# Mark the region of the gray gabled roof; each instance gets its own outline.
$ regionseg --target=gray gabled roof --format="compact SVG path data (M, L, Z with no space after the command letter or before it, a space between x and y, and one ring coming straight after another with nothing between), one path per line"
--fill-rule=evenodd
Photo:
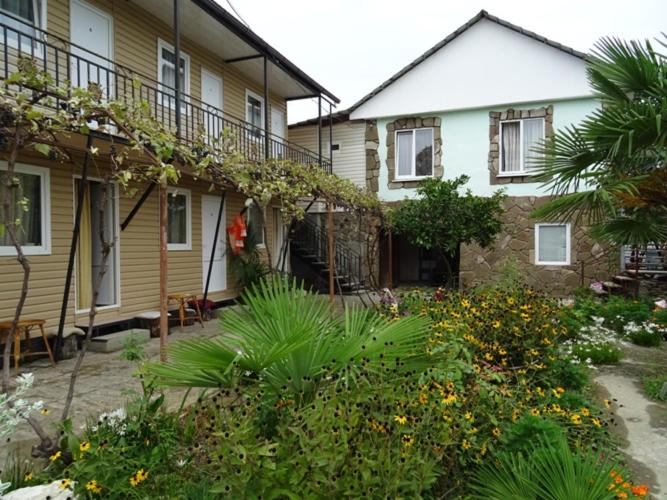
M549 39L534 32L525 29L519 26L492 15L485 10L481 10L479 13L445 38L399 71L348 108L337 113L350 115L349 114L366 102L371 99L404 75L437 52L481 20L485 19L517 32L549 46L581 59L586 59L586 54ZM301 125L312 124L313 120L307 120L294 125L293 123L292 127Z

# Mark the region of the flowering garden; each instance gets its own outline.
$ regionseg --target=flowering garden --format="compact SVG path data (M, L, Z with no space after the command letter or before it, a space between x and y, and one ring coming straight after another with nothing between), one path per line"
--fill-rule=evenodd
M597 346L590 330L612 329L626 311L613 301L603 305L582 294L571 308L521 286L509 284L467 292L414 290L397 297L385 295L376 310L348 310L343 316L332 314L327 301L286 280L266 281L245 294L246 307L227 310L221 317L222 336L212 339L192 339L173 344L168 364L141 362L138 371L144 390L123 409L99 417L80 432L65 424L60 449L42 466L14 466L11 488L54 481L83 498L253 498L392 497L602 499L647 497L648 486L634 483L607 429L616 402L592 400L587 377L599 360L581 346ZM202 390L195 404L167 412L162 392L172 385ZM645 310L650 316L638 323L654 325L664 335L665 314L637 302L623 301L629 311Z

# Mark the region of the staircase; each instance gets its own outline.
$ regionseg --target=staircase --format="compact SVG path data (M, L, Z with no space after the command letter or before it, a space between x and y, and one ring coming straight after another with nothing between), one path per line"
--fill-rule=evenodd
M308 274L310 279L304 278L313 286L322 292L328 291L329 270L328 243L328 237L326 228L319 226L310 219L306 218L297 224L290 235L292 255L297 257L310 272ZM334 240L334 276L336 293L355 293L360 291L364 286L361 255L343 242Z

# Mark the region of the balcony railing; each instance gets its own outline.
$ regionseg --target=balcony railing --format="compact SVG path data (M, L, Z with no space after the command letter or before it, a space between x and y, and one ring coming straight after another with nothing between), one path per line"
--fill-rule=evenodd
M660 274L667 273L667 245L657 246L651 245L646 247L638 247L624 246L622 250L623 266L625 270L648 274Z
M0 23L0 79L4 79L18 70L18 62L21 57L31 57L38 67L52 76L57 86L88 87L90 82L101 86L103 98L127 102L145 101L148 105L152 115L171 129L176 129L176 89L94 53L85 48L24 23L20 19L2 14L16 22L11 25ZM190 145L204 131L209 135L217 137L226 130L235 149L249 159L258 161L268 157L295 161L308 165L319 165L327 171L331 172L330 162L313 151L295 144L205 103L191 95L181 92L181 105L179 139ZM268 142L269 152L265 156L265 149ZM55 100L54 104L57 108L61 103ZM268 133L268 141L264 140Z

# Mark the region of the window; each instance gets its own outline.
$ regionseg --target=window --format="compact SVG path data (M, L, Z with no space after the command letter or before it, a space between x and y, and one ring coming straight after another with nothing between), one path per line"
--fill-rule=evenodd
M258 246L262 246L265 244L264 237L264 232L262 222L263 220L261 207L252 201L247 206L247 237L250 243Z
M531 166L531 162L536 158L536 154L532 151L535 147L539 146L545 135L545 122L544 118L533 118L529 119L500 121L500 164L499 175L527 175Z
M18 47L19 33L27 35L31 37L38 38L38 32L35 28L44 28L45 0L0 0L0 20L7 28L6 32L9 45L13 47ZM25 37L21 36L21 50L31 51L32 41ZM35 52L41 50L42 43L34 43Z
M570 265L570 224L563 224L543 223L535 225L535 263L539 265Z
M264 99L250 90L246 90L246 120L252 127L251 131L249 131L249 135L253 138L260 139L262 136L262 131L264 128Z
M175 109L175 81L176 70L174 48L165 41L158 39L158 79L160 86L162 105ZM180 57L180 68L179 72L180 80L180 90L181 94L189 94L190 90L190 60L189 56L181 52ZM182 106L183 110L187 109Z
M401 130L396 132L396 160L397 164L396 173L396 179L407 178L416 178L433 176L433 148L434 140L432 127L410 130Z
M50 184L49 169L17 164L15 168L15 178L18 182L18 187L14 192L15 219L18 220L17 233L18 240L26 255L47 255L51 253L50 242ZM0 255L17 255L8 233L4 227L0 227ZM1 162L0 167L0 176L4 176L7 168L6 162ZM3 209L0 204L0 221L4 218Z
M191 195L189 190L180 188L168 188L168 225L167 234L168 250L191 250Z

